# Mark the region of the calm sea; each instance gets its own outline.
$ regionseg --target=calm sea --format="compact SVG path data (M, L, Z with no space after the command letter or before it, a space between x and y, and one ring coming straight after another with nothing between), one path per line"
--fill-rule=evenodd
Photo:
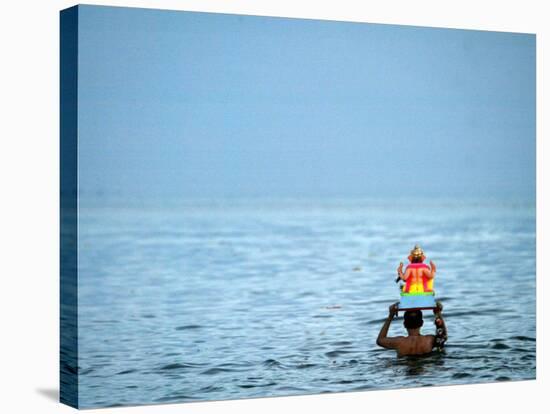
M244 200L173 202L155 205L89 207L82 202L79 221L79 388L81 408L91 407L291 395L532 379L536 375L535 242L535 206L508 202L400 202L357 200ZM395 352L377 348L375 341L390 304L399 298L394 271L416 242L439 267L434 289L443 306L450 337L445 352L423 357L397 357ZM426 311L423 333L433 333L433 315ZM405 334L400 318L392 324L390 335Z

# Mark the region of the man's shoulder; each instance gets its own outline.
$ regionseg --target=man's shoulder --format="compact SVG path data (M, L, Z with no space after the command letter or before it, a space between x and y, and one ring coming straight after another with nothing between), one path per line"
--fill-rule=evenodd
M385 338L387 339L394 342L399 343L397 342L402 342L408 339L408 337L406 336L391 336L393 337L389 337Z
M423 336L425 342L429 344L432 348L435 342L435 336L431 334L428 335L422 335L422 338Z
M435 341L435 336L433 335L421 335L417 336L414 336L400 337L403 338L403 342L421 344L433 344Z
M412 342L419 341L419 340L424 342L427 341L431 341L435 340L435 336L430 334L428 335L411 336L399 337L402 338L405 340Z

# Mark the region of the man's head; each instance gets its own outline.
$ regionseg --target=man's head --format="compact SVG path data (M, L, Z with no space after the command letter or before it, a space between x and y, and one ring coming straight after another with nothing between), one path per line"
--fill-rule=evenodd
M404 314L404 325L407 330L418 329L423 326L423 318L422 311L420 310L409 310L411 311L406 311Z

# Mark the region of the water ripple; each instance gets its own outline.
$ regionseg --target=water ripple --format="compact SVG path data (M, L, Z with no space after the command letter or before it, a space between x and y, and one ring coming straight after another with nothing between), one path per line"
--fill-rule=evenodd
M535 221L534 208L494 204L424 205L411 216L411 205L375 204L363 200L330 202L268 204L210 205L186 205L176 208L88 209L80 216L79 252L79 367L61 363L61 369L70 375L79 374L79 391L82 408L119 404L188 401L346 391L530 379L536 376L535 282ZM395 352L378 348L375 343L391 303L399 299L394 270L415 242L420 242L439 267L435 291L443 306L450 337L444 352L417 358L396 357ZM434 334L433 313L424 311L423 334ZM402 315L391 323L390 335L404 335Z

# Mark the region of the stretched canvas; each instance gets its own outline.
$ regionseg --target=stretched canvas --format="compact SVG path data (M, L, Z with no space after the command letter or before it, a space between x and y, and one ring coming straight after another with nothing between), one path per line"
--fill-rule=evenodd
M536 370L535 243L535 35L529 34L83 5L60 12L61 88L61 310L60 391L62 403L83 408L296 395L534 379Z

